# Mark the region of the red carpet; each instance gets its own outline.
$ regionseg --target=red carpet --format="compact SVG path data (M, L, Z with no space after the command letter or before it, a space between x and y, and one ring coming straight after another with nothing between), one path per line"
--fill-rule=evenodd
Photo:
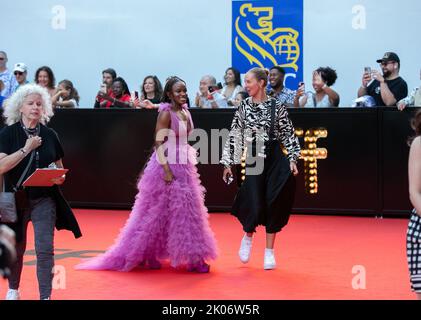
M278 268L273 271L263 271L264 229L259 229L254 241L251 262L244 266L237 257L238 246L243 233L235 218L226 214L211 214L210 221L218 242L220 253L219 258L211 264L211 274L193 274L170 268L167 262L161 270L137 270L127 273L103 271L75 271L72 267L80 261L80 251L91 250L104 250L111 244L128 216L128 211L106 211L76 210L84 237L76 241L68 231L56 232L56 265L62 266L60 281L56 277L53 299L149 299L175 299L219 299L223 300L244 299L260 300L307 299L416 299L410 289L405 251L406 220L337 217L293 216L288 226L277 238L276 253ZM33 256L30 251L26 254L21 289L22 299L38 299L38 290ZM353 275L352 270L355 265L365 266L366 275L366 290L354 290L352 286ZM33 250L33 230L29 228L28 250ZM0 296L4 296L7 286L5 280L0 280Z

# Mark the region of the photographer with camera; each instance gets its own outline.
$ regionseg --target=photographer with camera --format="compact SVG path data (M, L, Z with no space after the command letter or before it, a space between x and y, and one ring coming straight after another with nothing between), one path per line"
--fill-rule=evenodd
M371 96L375 101L376 106L396 106L397 102L408 96L408 89L407 84L404 79L399 76L401 64L400 59L396 53L390 52L386 52L383 57L377 61L382 69L382 74L377 70L372 70L371 68L365 67L362 79L362 85L358 91L358 97Z
M107 108L107 109L111 107L112 103L111 101L104 99L103 95L113 96L112 86L113 82L117 77L117 74L115 70L111 68L110 68L103 70L102 75L103 79L101 84L100 89L96 97L94 107L95 109L102 108Z
M10 276L11 269L16 260L15 239L15 232L5 225L0 225L0 277L6 278Z
M223 95L219 91L223 88L221 83L216 84L216 78L210 75L206 75L200 80L199 91L196 96L195 102L195 106L199 108L210 108L214 109L221 108L227 108L228 106L227 101Z

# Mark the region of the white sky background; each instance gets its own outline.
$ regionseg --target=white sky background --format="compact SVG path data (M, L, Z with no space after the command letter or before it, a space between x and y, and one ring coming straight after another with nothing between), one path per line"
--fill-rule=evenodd
M187 81L190 97L194 98L201 75L212 74L222 83L225 69L231 65L231 0L164 0L146 1L122 0L118 1L104 0L67 0L57 1L43 0L35 1L15 0L2 2L0 26L0 49L8 52L10 69L17 62L25 62L29 67L29 77L32 82L36 68L46 64L52 68L58 81L66 78L72 80L80 94L82 107L92 107L101 79L101 70L112 66L128 83L130 90L140 90L140 85L145 75L156 74L163 82L169 75L177 75ZM341 94L341 106L350 105L361 82L361 76L364 66L378 67L375 60L382 57L385 51L396 51L402 60L401 76L408 82L409 90L421 84L420 75L421 66L419 32L421 28L421 0L403 0L398 3L391 0L304 0L304 71L307 90L311 88L311 72L319 66L330 66L337 70L339 78L334 88ZM355 29L355 15L352 11L355 5L362 5L366 12L366 24L364 29ZM58 5L63 6L66 12L65 29L53 28L54 17L58 15L51 10Z

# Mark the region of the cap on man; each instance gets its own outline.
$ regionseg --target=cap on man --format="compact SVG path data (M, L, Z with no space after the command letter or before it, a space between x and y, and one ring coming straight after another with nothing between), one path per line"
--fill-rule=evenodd
M27 68L26 64L22 63L16 63L14 66L13 72L15 77L18 84L18 86L16 89L21 86L26 84L30 82L27 79L27 72L28 68Z

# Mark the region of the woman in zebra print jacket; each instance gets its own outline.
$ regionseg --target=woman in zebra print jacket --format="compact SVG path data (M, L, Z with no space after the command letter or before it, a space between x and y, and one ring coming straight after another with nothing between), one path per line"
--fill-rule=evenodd
M227 183L232 175L232 166L240 164L242 160L246 159L245 178L236 196L232 209L232 214L238 218L241 223L246 234L242 238L239 254L240 260L244 263L249 262L253 234L259 224L266 227L266 245L264 263L264 269L268 270L276 268L275 256L273 251L276 234L287 225L295 196L295 177L298 173L297 162L300 155L300 146L294 128L284 105L276 99L268 97L265 91L268 79L268 72L260 68L253 68L246 75L246 88L250 96L242 102L235 113L228 139L226 143L220 163L225 166L223 178ZM287 157L282 153L281 143L288 152Z

